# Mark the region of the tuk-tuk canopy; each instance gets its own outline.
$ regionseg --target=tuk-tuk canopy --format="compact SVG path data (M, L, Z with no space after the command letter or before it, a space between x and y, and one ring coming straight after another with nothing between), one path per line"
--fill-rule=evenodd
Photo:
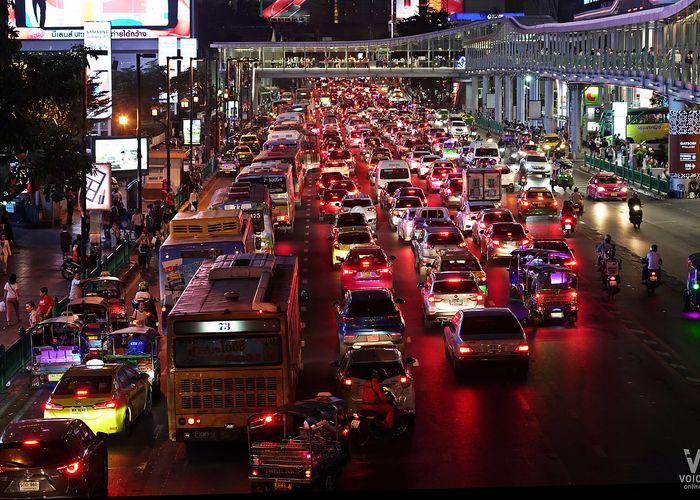
M335 420L337 413L344 411L346 407L344 400L333 396L317 396L316 398L298 401L277 408L271 412L267 412L251 415L248 420L248 425L256 421L262 420L267 416L271 414L283 414L298 418L307 421L309 425L313 425L324 420Z
M688 257L689 264L693 267L697 269L700 269L700 252L692 254Z
M149 327L141 326L130 326L125 328L124 328L111 332L109 336L124 335L139 335L145 337L152 342L160 335L155 329Z
M104 295L112 295L114 296L109 298L120 298L123 290L122 282L119 278L112 276L103 276L99 277L82 280L80 286L87 293L95 293L102 296Z
M98 296L89 296L85 297L71 301L68 306L69 310L72 311L74 306L79 306L78 309L82 306L87 305L104 307L105 308L109 308L109 304L105 298Z

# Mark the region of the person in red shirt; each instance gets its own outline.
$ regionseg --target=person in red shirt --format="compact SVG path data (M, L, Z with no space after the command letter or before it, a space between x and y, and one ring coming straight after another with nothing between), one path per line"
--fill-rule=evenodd
M389 399L381 389L380 370L373 369L372 374L372 378L364 383L362 398L362 409L380 414L384 419L384 426L388 429L392 429L394 420L395 410ZM381 381L386 377L382 376Z
M40 297L38 305L38 312L42 321L51 317L53 308L54 302L53 298L48 294L48 287L41 287L39 293Z

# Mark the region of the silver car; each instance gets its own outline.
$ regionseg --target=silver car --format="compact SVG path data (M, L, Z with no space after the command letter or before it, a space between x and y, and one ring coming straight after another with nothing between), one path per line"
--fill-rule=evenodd
M385 376L380 382L394 393L403 410L410 414L415 414L415 392L412 373L409 366L414 364L416 360L410 357L403 358L402 352L395 348L381 347L365 347L365 348L347 351L339 361L334 361L331 366L337 368L336 375L337 395L345 400L348 410L354 411L362 407L363 390L365 383L371 379L373 370L377 369Z
M440 323L444 323L452 319L455 313L463 309L485 308L485 295L471 272L465 271L432 272L427 278L425 283L419 283L422 297L424 322L425 326Z
M413 232L413 221L416 213L416 209L411 208L403 212L403 213L397 224L397 237L399 241L406 242L410 242Z
M418 196L404 196L395 199L389 210L389 226L394 232L397 228L398 223L402 216L402 213L412 208L424 207L422 201Z

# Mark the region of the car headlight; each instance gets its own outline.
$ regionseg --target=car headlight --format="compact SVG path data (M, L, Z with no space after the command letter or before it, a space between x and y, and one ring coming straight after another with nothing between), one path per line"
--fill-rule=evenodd
M600 185L597 189L598 192L602 192L605 191L605 188L601 186Z
M517 153L513 153L509 156L514 159L518 157L518 154Z
M551 146L547 145L546 146L545 144L544 149L547 150L551 149Z

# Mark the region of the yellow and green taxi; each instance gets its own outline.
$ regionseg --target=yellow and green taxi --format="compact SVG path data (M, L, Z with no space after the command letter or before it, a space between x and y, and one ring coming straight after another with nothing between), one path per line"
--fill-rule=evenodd
M254 155L249 145L248 144L244 145L239 145L234 148L233 152L238 162L240 168L247 166L253 163Z
M437 251L437 256L432 265L428 270L431 273L458 271L464 271L471 272L480 289L484 294L488 294L487 281L487 277L485 272L477 257L472 254L468 249L464 248L456 249L441 249Z
M238 145L240 146L244 145L250 147L251 152L254 154L260 154L260 143L258 137L254 134L242 134L238 141Z
M147 373L140 373L129 366L122 364L105 364L102 360L94 359L85 364L69 368L63 375L44 406L44 418L76 418L81 420L95 433L113 434L121 432L126 433L137 418L150 412L152 407L152 390Z
M350 226L352 227L340 227L332 240L332 266L337 269L345 259L351 248L360 245L374 244L374 238L368 227Z
M549 134L544 134L541 139L540 144L541 148L546 152L552 151L565 148L565 142L560 138L558 134L551 133Z

